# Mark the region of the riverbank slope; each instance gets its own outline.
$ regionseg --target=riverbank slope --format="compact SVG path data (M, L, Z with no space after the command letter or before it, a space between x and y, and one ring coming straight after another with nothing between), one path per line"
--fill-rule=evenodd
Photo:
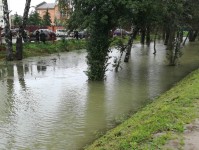
M94 150L98 149L100 150L139 149L147 150L152 149L179 149L190 148L194 149L194 146L199 148L196 141L199 141L198 134L199 136L199 124L197 118L199 118L199 69L198 69L186 77L181 81L168 91L156 99L151 103L135 114L123 123L115 128L107 132L107 134L97 140L91 145L86 148L88 150Z

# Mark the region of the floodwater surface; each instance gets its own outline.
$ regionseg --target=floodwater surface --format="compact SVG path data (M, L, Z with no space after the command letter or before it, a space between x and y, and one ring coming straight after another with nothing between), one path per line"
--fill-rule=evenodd
M106 74L108 78L103 82L88 82L85 73L87 68L86 59L86 50L57 54L45 57L37 57L25 59L19 62L5 62L1 64L0 69L0 149L13 149L21 150L25 149L38 150L56 150L60 149L69 150L74 150L81 149L95 138L99 131L101 131L112 128L122 117L130 112L134 112L145 105L150 102L156 97L167 90L189 73L199 67L199 43L188 43L183 50L184 54L180 61L178 66L172 67L167 66L165 57L166 53L165 47L161 43L157 43L157 54L153 56L153 47L141 46L138 44L134 45L129 63L123 63L118 73L114 72L111 64ZM112 56L119 56L119 53L115 50L113 50ZM113 64L113 58L109 61Z

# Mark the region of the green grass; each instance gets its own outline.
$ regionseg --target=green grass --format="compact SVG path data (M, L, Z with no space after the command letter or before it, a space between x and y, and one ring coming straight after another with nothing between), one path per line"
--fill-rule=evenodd
M54 43L51 41L47 41L46 44L41 43L43 42L37 43L34 42L30 43L24 43L23 48L23 56L24 58L36 56L41 56L50 54L54 53L71 51L75 50L86 49L86 47L87 41L84 39L78 39L80 40L72 39L61 39L63 40L55 41ZM115 37L111 39L111 44L110 46L112 47L117 45L118 41L122 41L125 44L129 43L128 42L129 37L127 36L126 36L122 38L120 37ZM5 44L0 46L0 60L4 60L6 56L5 45ZM13 45L13 53L14 55L16 50L16 46L14 43ZM138 41L136 38L136 42Z
M46 44L40 43L24 43L23 48L23 54L24 58L28 57L39 56L46 55L59 52L63 52L75 50L84 49L86 48L86 40L77 40L73 39L69 40L63 40L65 39L59 41L55 41L55 43L54 43L50 41L47 41ZM5 45L2 45L2 47L0 51L0 60L5 59L6 54L5 49ZM15 43L14 45L13 43L13 53L15 53L16 47Z
M139 150L151 150L162 149L162 146L168 141L172 139L178 139L183 146L183 141L182 134L184 130L185 124L191 123L194 119L199 118L199 69L188 76L180 82L174 87L165 93L148 105L132 116L127 120L115 128L109 131L103 136L97 140L91 145L86 148L88 150Z

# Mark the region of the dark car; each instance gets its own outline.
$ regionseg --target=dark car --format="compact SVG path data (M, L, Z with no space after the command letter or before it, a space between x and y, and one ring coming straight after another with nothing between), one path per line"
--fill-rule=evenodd
M118 28L113 32L113 36L124 36L129 35L129 31L128 33L125 29Z
M13 37L17 35L16 29L10 29L11 32ZM1 37L4 37L5 35L5 30L4 28L1 32Z
M83 38L87 38L89 35L87 31L85 30L80 31L74 30L75 31L70 31L69 33L69 37L71 37L75 38L75 32L77 34L78 32L78 38L82 39Z
M46 37L46 41L49 41L56 40L56 34L51 30L47 29L38 29L38 30L41 34L41 30L43 31ZM36 41L36 32L37 30L34 31L34 32L30 34L29 39L29 41Z

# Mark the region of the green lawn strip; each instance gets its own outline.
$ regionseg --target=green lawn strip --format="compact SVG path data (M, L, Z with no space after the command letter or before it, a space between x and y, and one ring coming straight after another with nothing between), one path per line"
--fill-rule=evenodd
M24 43L23 48L23 54L24 58L36 56L44 56L50 54L61 52L64 52L76 50L86 49L87 40L85 39L78 39L80 40L72 39L64 39L64 38L62 39L53 43L52 41L47 41L46 44L41 43L43 42L38 43L34 42L28 43ZM111 47L114 47L118 42L120 40L124 42L124 44L127 44L128 42L128 38L127 36L122 38L120 37L115 37L111 39ZM6 56L5 44L4 44L0 46L0 60L4 60ZM13 44L13 52L15 55L16 48L16 44ZM136 40L136 44L138 41L139 40Z
M196 70L185 78L175 86L148 105L132 116L127 120L123 123L115 128L107 132L107 134L97 140L91 145L86 148L88 150L93 150L97 149L102 150L112 150L139 149L148 150L159 149L168 141L172 139L178 139L182 140L182 134L184 130L185 124L191 123L193 121L197 118L199 118L199 70ZM183 141L180 142L183 143Z
M31 43L24 43L23 48L23 54L24 58L36 56L41 56L51 54L53 53L64 52L76 50L85 49L86 47L86 40L82 39L82 40L69 39L65 40L64 39L62 40L53 42L51 41L47 41L46 44L33 42ZM6 55L5 46L4 44L4 50L1 50L0 53L0 60L1 60L5 59ZM14 43L13 45L13 53L15 54L16 49L16 45Z

